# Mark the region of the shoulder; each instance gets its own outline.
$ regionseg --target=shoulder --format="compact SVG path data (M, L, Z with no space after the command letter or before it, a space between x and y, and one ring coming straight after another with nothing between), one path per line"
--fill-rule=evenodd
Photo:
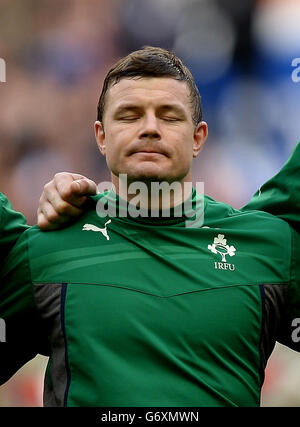
M255 226L257 227L266 225L271 227L280 228L287 230L291 227L287 224L284 220L268 212L262 210L254 209L238 209L234 208L228 204L216 201L210 197L205 196L206 203L206 207L205 211L209 220L212 218L221 221L233 221L237 226L242 224L247 225L247 224L252 225L256 224Z
M11 204L7 197L2 193L0 191L0 219L1 223L2 223L5 210L8 209L12 211L13 213L13 209Z
M62 272L66 267L66 263L75 259L80 259L82 250L84 246L88 247L88 242L85 242L85 237L82 231L83 226L86 222L90 222L91 212L83 215L71 224L61 229L52 231L41 231L37 225L31 227L23 232L8 255L2 267L2 276L5 281L19 283L25 279L32 283L38 280L42 281L50 277L49 270L56 273L59 265Z
M1 224L5 219L6 221L10 218L17 218L19 222L26 223L26 220L23 214L14 210L12 205L8 198L2 193L0 191L0 218Z
M1 192L0 193L0 206L1 208L3 203L7 203L8 202L8 198Z
M16 246L18 246L26 244L28 249L28 255L31 259L53 253L60 253L63 251L74 250L82 245L85 233L83 233L84 225L88 223L98 224L100 220L98 216L94 205L91 205L84 213L75 220L56 230L43 231L36 225L29 228L21 237L18 241Z
M219 229L223 234L231 236L243 243L254 253L261 254L268 254L272 257L274 257L279 261L283 257L287 263L290 263L293 240L292 228L287 222L267 212L256 210L243 210L235 209L227 204L217 202L208 197L206 208L204 214L204 226Z
M26 223L26 219L21 213L14 210L9 200L4 194L0 193L0 255L2 260L5 258L16 242L19 236L29 227Z

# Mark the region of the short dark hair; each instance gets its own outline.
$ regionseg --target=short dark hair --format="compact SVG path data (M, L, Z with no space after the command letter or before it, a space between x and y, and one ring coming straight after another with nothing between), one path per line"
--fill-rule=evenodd
M170 77L180 81L186 81L190 90L190 95L193 114L192 114L195 127L202 119L202 114L201 97L198 88L190 71L183 63L173 52L158 47L146 46L142 49L132 52L125 57L120 59L109 71L105 77L101 94L99 99L97 111L97 119L102 123L105 104L105 97L108 90L111 86L119 82L121 78L148 77Z

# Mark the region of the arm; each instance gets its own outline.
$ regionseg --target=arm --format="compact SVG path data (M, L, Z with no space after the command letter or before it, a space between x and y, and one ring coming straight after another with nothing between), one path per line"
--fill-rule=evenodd
M279 217L288 222L300 233L300 143L299 141L290 157L279 172L262 186L255 194L248 204L243 207L242 210L263 210Z
M0 291L0 317L6 329L4 342L0 342L0 384L4 383L26 363L39 353L44 354L48 354L47 342L42 338L41 327L41 322L38 316L35 304L29 268L27 241L29 230L23 233L9 254L2 266L2 273Z
M291 255L290 278L288 285L286 286L284 310L279 329L277 339L280 343L285 345L294 350L300 352L300 265L299 261L300 245L300 234L295 231L296 230L291 229L292 235L292 248Z
M30 231L25 232L29 227L24 216L20 213L14 211L8 199L0 193L0 222L1 244L0 248L1 258L0 315L1 322L0 327L5 328L5 333L0 333L0 341L6 340L0 344L0 385L5 382L20 368L39 353L48 355L49 351L46 339L41 330L41 323L37 312L33 294L29 264L27 242ZM96 194L97 188L94 182L78 174L62 173L55 175L54 179L46 185L40 200L40 206L38 212L38 219L40 227L48 230L58 228L83 212L88 195Z
M7 198L0 192L0 238L1 244L0 249L1 263L9 252L17 240L20 235L29 227L26 223L26 219L21 213L14 211L11 204Z
M255 194L248 204L243 207L242 210L261 210L266 211L285 220L292 226L291 253L290 280L289 284L285 287L284 308L277 337L277 341L297 351L300 351L300 266L299 258L300 250L300 148L300 142L298 142L290 157L279 172L262 186Z

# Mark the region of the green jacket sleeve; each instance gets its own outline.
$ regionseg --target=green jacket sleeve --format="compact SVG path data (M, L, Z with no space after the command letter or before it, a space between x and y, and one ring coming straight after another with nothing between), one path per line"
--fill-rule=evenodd
M5 326L5 340L0 343L0 385L5 382L20 368L39 353L45 354L41 349L43 348L40 322L35 303L30 271L28 255L28 247L27 242L29 238L31 229L23 233L7 257L2 267L2 276L0 286L0 317L2 320L2 328Z
M279 172L262 186L254 195L250 202L241 209L244 210L260 210L268 212L288 222L292 227L292 255L290 269L290 282L286 288L284 307L284 313L279 330L278 341L287 346L295 350L300 351L300 262L299 258L300 250L300 151L300 142L298 142L290 157Z
M21 233L30 227L26 223L26 219L21 213L14 211L11 204L7 198L0 192L0 249L1 263L16 242Z
M290 268L290 282L286 287L284 309L283 315L277 339L279 342L291 348L296 351L300 352L300 265L299 261L300 245L300 234L295 231L296 230L291 229L292 233L292 252Z
M264 184L255 194L248 204L243 207L242 210L263 210L281 218L286 221L300 233L300 142L298 142L287 162L283 166L281 170L273 177Z

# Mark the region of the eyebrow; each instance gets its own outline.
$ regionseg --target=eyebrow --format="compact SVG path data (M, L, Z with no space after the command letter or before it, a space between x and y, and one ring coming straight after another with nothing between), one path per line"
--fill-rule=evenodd
M129 111L140 111L141 109L142 108L137 105L133 104L125 104L121 105L116 109L114 114L117 114Z

